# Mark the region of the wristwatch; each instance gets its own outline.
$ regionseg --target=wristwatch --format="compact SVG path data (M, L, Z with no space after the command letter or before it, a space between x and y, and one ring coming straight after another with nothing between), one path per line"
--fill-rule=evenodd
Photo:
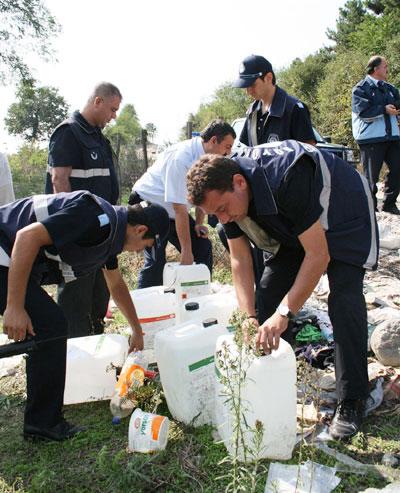
M277 309L277 311L280 315L285 317L291 320L293 319L295 315L291 312L288 306L283 304L280 304Z

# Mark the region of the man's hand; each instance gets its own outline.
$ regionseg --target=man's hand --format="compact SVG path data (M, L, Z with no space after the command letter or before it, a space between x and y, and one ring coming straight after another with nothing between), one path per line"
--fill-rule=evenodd
M191 251L182 250L181 255L181 262L180 260L181 265L192 265L194 261L194 257Z
M33 336L35 336L31 320L25 309L19 310L7 307L4 313L3 318L3 332L8 335L8 339L12 339L15 341L21 341L25 340L27 333Z
M278 349L279 345L279 340L282 333L287 329L288 323L288 319L276 312L272 316L263 323L258 329L258 333L256 339L256 344L257 350L261 346L266 354L268 354L273 350Z
M194 228L197 235L197 237L208 238L208 228L206 225L200 224L196 224Z
M397 110L395 106L393 104L389 104L385 106L385 110L387 114L391 115L396 116L400 114L400 110Z
M129 338L129 353L133 352L134 351L143 350L144 346L143 333L136 330L135 331L134 330Z

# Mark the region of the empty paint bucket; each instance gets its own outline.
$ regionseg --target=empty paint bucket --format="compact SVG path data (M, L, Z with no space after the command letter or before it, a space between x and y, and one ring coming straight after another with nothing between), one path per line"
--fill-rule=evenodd
M131 416L129 427L129 433L128 448L132 451L145 453L149 453L165 449L168 440L169 420L167 417L145 412L138 408L137 408Z

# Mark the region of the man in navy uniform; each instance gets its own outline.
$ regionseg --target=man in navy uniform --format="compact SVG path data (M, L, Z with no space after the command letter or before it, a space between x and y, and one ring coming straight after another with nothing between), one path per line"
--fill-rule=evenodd
M132 329L130 351L143 348L143 334L128 289L118 269L117 255L123 251L140 251L146 248L155 248L168 235L169 221L167 211L158 205L113 206L103 199L85 191L49 195L38 195L13 202L0 208L0 312L3 316L3 330L11 340L21 341L30 336L39 343L37 350L28 355L26 364L27 382L27 397L24 422L24 438L47 439L61 441L72 437L82 429L67 422L62 414L66 364L67 321L61 309L40 285L72 281L102 268L114 300L127 319Z
M244 89L253 100L248 109L246 115L245 123L239 139L241 143L251 147L267 143L292 139L311 144L316 144L309 111L305 104L296 98L290 95L276 84L276 77L271 64L267 59L259 55L250 55L243 60L240 65L238 79L234 81L233 87ZM261 318L264 314L264 306L265 295L260 287L259 282L264 267L263 254L256 247L252 249L254 266L257 302L257 312ZM223 232L219 226L218 229L221 239L225 244Z
M245 89L248 95L254 99L246 114L246 121L239 139L244 144L252 147L261 144L289 139L293 139L312 144L316 143L308 108L301 101L286 93L283 89L276 85L276 79L271 62L259 55L250 55L243 60L240 66L238 79L233 83L234 87Z
M116 115L122 99L119 89L111 83L102 82L95 87L82 111L76 111L56 128L50 139L48 165L45 193L53 193L87 190L115 205L119 195L119 187L115 167L115 157L108 139L104 137L102 130ZM76 337L102 333L104 329L104 320L109 300L109 294L101 268L89 275L68 284L60 283L58 291L58 302L63 310L68 322L69 337Z
M224 226L230 249L232 272L240 308L251 318L255 318L254 281L249 239L262 250L271 252L272 256L266 263L260 283L265 293L266 313L258 328L257 343L267 352L277 348L281 334L287 329L288 323L301 308L326 270L330 285L328 308L333 327L335 344L335 364L338 404L330 429L331 436L338 439L349 437L358 431L362 420L365 400L369 394L367 367L367 314L363 291L364 269L376 269L378 253L377 228L372 199L367 181L344 161L311 145L289 140L252 149L242 150L250 157L240 156L229 159L218 156L204 156L192 167L187 176L188 200L208 213L216 215Z
M398 89L387 82L388 74L388 65L386 59L380 56L372 56L367 65L367 76L355 85L352 92L352 123L353 135L359 146L364 173L368 180L377 209L377 184L382 166L384 161L389 169L385 179L384 197L382 211L397 215L400 214L396 202L400 189L400 135L398 121L398 117L400 113L400 97Z

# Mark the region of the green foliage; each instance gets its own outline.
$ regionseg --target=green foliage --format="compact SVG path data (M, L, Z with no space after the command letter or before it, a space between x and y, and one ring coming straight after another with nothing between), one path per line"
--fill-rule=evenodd
M25 54L34 52L45 59L52 59L52 54L51 45L49 39L57 34L61 28L42 0L0 0L0 16L1 20L0 39L0 84L4 84L10 79L14 79L25 80L31 78L30 70L24 59Z
M59 93L57 88L46 86L38 87L33 79L20 84L16 94L17 98L17 102L12 104L9 108L5 122L8 132L13 135L18 135L23 137L25 141L33 143L40 141L47 140L54 129L67 115L68 111L68 106L64 98Z
M335 42L337 48L348 48L350 44L349 41L349 36L358 29L358 27L363 21L366 15L366 9L362 0L348 0L343 8L339 8L339 17L336 23L336 30L328 29L327 34L328 38Z
M117 156L119 165L118 170L120 182L123 189L131 189L132 185L145 170L143 160L138 157L138 152L141 147L141 133L142 129L135 109L132 104L127 104L122 109L114 124L110 125L105 129L104 134L111 142L111 144Z
M337 55L326 67L326 72L327 76L322 80L317 89L317 103L320 109L315 122L317 127L323 134L332 136L333 140L349 144L353 144L351 124L351 99L352 87L365 75L365 68L367 60L365 56L358 52L346 51Z
M153 123L150 122L145 125L145 128L147 132L148 139L151 141L154 139L157 133L157 128L154 123Z
M122 109L114 124L110 125L105 129L104 133L110 140L115 148L121 145L134 142L141 137L141 128L135 108L132 104L127 104Z
M231 84L227 82L219 87L211 97L210 101L201 104L197 112L193 117L193 130L199 131L206 127L212 119L221 118L228 122L232 122L235 118L243 117L251 101L244 90L231 87Z
M9 162L13 178L14 191L17 199L39 193L43 193L44 189L48 154L47 149L41 149L33 144L26 144L19 149L18 152L9 156Z
M334 52L324 48L313 54L306 57L303 61L297 58L293 61L289 67L279 72L278 77L278 83L290 94L304 102L308 107L314 119L319 112L316 92L316 88L325 77L327 64L334 59Z

